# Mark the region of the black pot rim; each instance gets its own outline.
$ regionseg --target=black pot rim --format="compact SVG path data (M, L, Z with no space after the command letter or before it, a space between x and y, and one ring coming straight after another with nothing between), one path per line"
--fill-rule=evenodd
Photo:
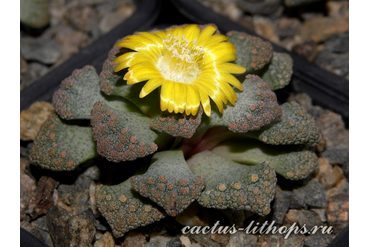
M26 230L24 228L20 227L20 247L50 247L44 243L39 239L32 234Z

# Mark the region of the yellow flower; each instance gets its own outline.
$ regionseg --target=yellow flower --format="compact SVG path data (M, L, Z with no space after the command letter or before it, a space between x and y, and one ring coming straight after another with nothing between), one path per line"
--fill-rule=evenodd
M224 106L228 101L234 105L237 98L231 85L243 91L241 83L231 74L239 74L245 72L245 69L231 62L237 59L235 53L236 49L232 43L227 42L228 38L220 34L215 34L216 28L212 26L208 26L202 30L196 25L189 25L150 33L142 32L126 37L115 46L131 49L132 51L125 53L117 58L113 63L120 63L115 67L115 72L128 68L128 72L123 76L129 86L147 80L140 93L140 98L144 97L160 86L160 107L162 111L181 113L196 115L201 103L206 114L210 117L211 109L209 97L214 101L221 113Z

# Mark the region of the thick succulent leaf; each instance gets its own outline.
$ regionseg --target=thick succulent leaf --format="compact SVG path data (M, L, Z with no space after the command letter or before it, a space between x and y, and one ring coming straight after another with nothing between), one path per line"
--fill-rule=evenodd
M93 127L93 131L94 139L97 143L97 150L100 155L111 161L116 162L131 160L146 156L155 152L158 147L155 141L158 136L154 131L150 129L150 119L138 113L127 112L121 111L111 107L101 100L93 105L91 124Z
M104 102L108 104L111 107L121 111L129 112L133 112L142 114L141 110L138 108L131 102L124 98L117 96L111 96L103 95L104 99ZM90 111L91 113L91 110Z
M271 62L258 73L261 77L263 81L269 84L270 88L274 91L282 88L288 85L291 79L293 72L293 62L291 58L288 54L282 53L278 53L274 52Z
M172 216L175 216L181 212L190 205L191 202L198 198L204 187L205 177L200 175L194 175L190 170L184 158L182 151L163 151L165 152L156 153L153 157L154 164L152 163L146 173L142 175L133 176L131 179L132 188L138 192L143 196L149 198L165 209L167 213Z
M277 102L277 99L275 93L271 91L269 85L261 80L261 78L256 75L247 75L243 84L245 89L241 92L236 92L238 98L236 102L235 106L229 105L226 106L222 114L218 112L216 108L213 108L213 112L210 117L204 118L191 139L184 139L182 142L182 146L190 147L191 153L197 153L206 150L210 150L221 142L241 133L253 133L263 127L281 119L282 115L282 111Z
M303 150L295 146L273 146L264 144L256 140L248 139L243 139L237 140L233 139L225 142L214 148L212 151L223 157L227 158L236 162L252 165L256 165L266 160L270 161L279 175L291 180L298 180L306 178L310 174L318 168L318 158L315 153L309 150Z
M89 65L88 65L80 69L74 70L72 75L63 80L58 90L54 93L52 101L58 115L62 118L67 120L76 119L91 119L91 111L95 102L100 101L105 101L113 107L121 110L137 112L139 111L139 109L123 98L104 96L100 90L99 83L99 77L94 67Z
M289 7L299 6L300 5L307 4L318 1L322 1L320 0L284 0L284 4Z
M197 130L193 138L187 140L183 140L182 145L190 150L187 155L200 152L204 150L211 150L220 143L232 138L244 137L248 137L260 140L262 142L273 145L299 145L312 146L317 144L320 139L320 134L315 124L313 117L306 112L303 107L294 102L285 103L278 108L282 111L282 118L281 120L264 127L259 130L249 131L242 135L239 133L230 132L229 130L234 130L237 126L241 126L236 129L240 132L242 126L249 126L241 121L237 121L238 125L227 124L228 119L237 116L238 112L232 113L227 112L229 107L226 109L222 118L216 114L212 114L210 118L204 119L202 123ZM243 109L247 111L250 106L240 107L239 114ZM253 121L261 121L256 115L250 119ZM228 129L224 127L228 126Z
M243 32L231 31L227 33L227 38L228 36L230 42L236 47L236 53L237 59L235 63L245 68L246 68L246 74L252 73L257 71L261 69L270 62L273 54L273 48L271 43L264 41L260 38L249 35ZM245 85L244 87L246 90L247 88Z
M165 217L165 213L160 210L156 205L149 200L141 196L131 188L130 180L128 180L118 185L111 186L103 185L96 186L96 197L97 205L99 210L112 228L113 234L116 238L123 236L127 231L150 224Z
M87 65L81 69L77 69L73 71L72 75L63 80L60 86L60 89L55 92L53 96L53 104L59 116L64 119L91 119L91 110L95 102L105 100L99 91L99 77L95 70L93 66Z
M211 114L210 118L204 121L206 125L213 126L226 126L231 131L239 133L245 133L252 130L257 130L264 126L281 119L282 111L278 105L275 93L271 91L269 85L261 80L261 78L256 75L247 75L243 85L245 89L241 92L236 92L238 98L235 106L227 106L222 114Z
M118 72L114 72L114 68L117 66L113 62L118 56L127 51L118 47L114 47L109 53L108 57L103 65L102 71L99 76L100 82L100 87L101 91L108 95L112 95L119 96L123 97L127 99L137 106L144 114L150 117L154 117L160 114L159 99L159 95L155 93L152 93L143 98L138 98L143 85L142 83L138 83L133 85L127 85L125 80L123 78L127 70L123 70Z
M198 112L196 116L188 115L179 113L177 114L173 113L163 112L159 117L153 118L150 125L152 129L170 134L171 136L178 137L191 138L195 132L201 121L203 113L202 107L200 107Z
M205 151L195 155L187 161L191 170L196 174L206 174L206 183L205 188L198 199L198 202L205 207L224 209L229 208L237 210L248 210L261 215L267 215L270 211L270 203L273 199L275 194L276 176L273 166L267 161L255 166L250 166L236 163L228 159L222 157L210 151Z
M258 131L248 133L247 135L256 138L265 143L273 145L303 144L308 146L312 146L317 145L320 139L320 134L313 117L307 113L305 109L296 102L286 102L280 106L283 112L281 121L274 124Z
M37 164L42 167L45 168L58 171L65 170L69 171L75 169L80 164L90 159L97 157L96 149L96 145L93 139L92 131L92 127L82 127L69 124L61 119L57 115L53 113L48 118L42 125L40 130L37 135L31 151L30 158L31 162Z

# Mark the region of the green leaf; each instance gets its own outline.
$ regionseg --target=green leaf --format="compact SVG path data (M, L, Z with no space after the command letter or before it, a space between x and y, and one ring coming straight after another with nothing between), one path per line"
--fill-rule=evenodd
M113 235L118 238L121 237L130 230L135 229L141 226L145 226L154 222L160 220L166 216L156 205L149 200L141 196L135 191L131 187L129 179L120 184L112 186L102 185L97 186L96 191L96 197L97 205L99 210L107 221L112 229Z
M264 144L256 140L246 139L233 139L222 143L213 149L212 151L223 157L233 161L250 165L256 165L266 160L268 160L272 164L279 175L291 180L298 180L306 178L310 174L318 168L318 158L314 152L302 149L296 146L273 146Z
M282 53L278 53L274 52L273 57L270 63L259 72L257 73L261 76L262 80L270 85L271 90L276 91L274 90L280 89L286 86L290 83L291 77L293 73L293 62L291 58L288 54Z
M116 162L132 160L149 155L155 152L159 148L155 142L158 137L157 133L150 129L150 119L138 113L126 112L115 109L111 107L103 101L99 101L94 104L92 112L91 124L93 127L93 132L94 138L97 143L97 150L100 155L106 158L110 161Z
M237 96L237 101L235 106L228 105L224 110L222 114L216 112L216 114L211 114L210 119L204 119L205 124L209 126L226 126L231 131L239 133L245 133L252 130L256 130L275 121L280 120L282 112L277 102L276 95L270 89L269 85L261 80L262 79L255 75L247 75L243 84L244 90L241 92L236 92Z
M230 42L237 48L235 53L237 57L236 64L246 68L245 74L253 73L261 69L270 62L273 54L273 48L271 43L264 41L260 38L253 36L251 36L243 32L231 31L227 33L227 38L228 36Z
M184 158L182 151L165 151L157 153L153 156L153 162L145 174L134 176L130 180L133 188L143 196L149 198L165 209L167 213L172 216L175 216L181 212L190 205L191 202L198 198L201 192L204 187L205 177L198 175L194 175L190 170Z
M45 168L58 171L67 170L69 171L75 169L80 164L90 159L97 157L96 149L96 145L93 139L92 131L92 127L83 127L71 125L61 119L55 114L51 114L48 118L42 125L40 130L35 139L35 142L31 150L30 158L31 162L37 164L42 167Z
M265 143L273 145L288 145L292 144L299 145L301 144L311 146L317 145L320 139L320 134L313 117L307 113L305 109L296 102L286 102L280 106L283 112L283 115L281 121L274 124L258 131L248 133L247 136L251 137L256 138Z
M60 86L60 89L55 92L53 96L53 104L59 116L64 119L91 119L91 110L95 102L104 100L103 96L100 94L98 82L99 78L93 66L87 65L81 69L77 69L73 71L72 75L63 80Z
M171 136L178 137L191 138L195 132L197 128L201 122L203 111L202 107L200 107L198 112L196 116L191 116L193 115L188 116L185 114L178 113L178 114L173 113L163 112L159 117L153 118L150 125L152 129L160 132L164 132L170 134Z
M53 106L55 107L56 111L60 117L67 120L76 119L91 119L91 111L95 102L99 101L103 101L115 108L126 111L138 112L141 111L130 102L123 98L106 96L101 93L99 85L99 77L94 67L89 65L88 65L80 69L74 70L72 75L63 80L58 90L53 94Z
M206 174L206 183L205 188L198 199L198 202L205 207L224 209L229 208L237 210L248 210L261 215L267 215L270 211L270 203L273 199L275 194L276 175L273 166L267 161L255 166L248 166L243 164L239 164L218 155L213 152L205 151L195 155L187 161L192 172L196 174Z

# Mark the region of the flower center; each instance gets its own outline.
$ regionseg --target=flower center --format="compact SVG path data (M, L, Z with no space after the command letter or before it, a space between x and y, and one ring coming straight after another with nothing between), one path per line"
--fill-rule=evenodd
M204 56L203 47L198 47L196 40L189 42L185 37L185 35L174 37L176 36L168 34L166 39L164 39L163 43L165 48L163 56L159 58L157 63L157 67L162 74L164 78L170 80L178 82L190 84L198 75L200 71L198 64L202 60Z

